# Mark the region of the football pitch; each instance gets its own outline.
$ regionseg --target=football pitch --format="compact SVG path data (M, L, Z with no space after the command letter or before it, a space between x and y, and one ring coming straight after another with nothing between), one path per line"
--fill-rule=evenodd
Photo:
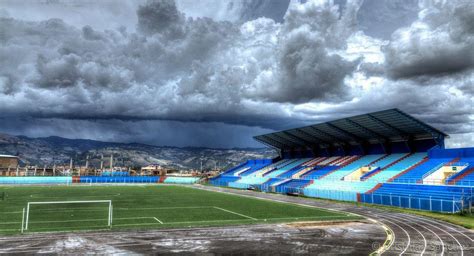
M139 185L135 186L12 186L0 187L0 234L19 234L26 225L22 224L27 219L28 223L26 233L39 232L82 231L87 230L150 229L234 225L247 224L293 222L298 221L335 221L360 219L360 217L351 214L323 209L265 200L222 193L207 191L184 186L150 185ZM24 217L27 207L30 202L29 213ZM71 201L80 201L75 204Z

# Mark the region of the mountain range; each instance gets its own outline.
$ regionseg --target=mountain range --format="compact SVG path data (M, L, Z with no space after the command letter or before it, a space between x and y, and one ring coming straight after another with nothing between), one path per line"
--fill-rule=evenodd
M50 166L54 164L59 165L69 165L71 158L75 166L85 166L86 158L89 157L89 166L99 168L102 156L105 167L108 166L110 157L113 154L114 166L125 166L138 167L153 164L157 164L165 167L177 169L201 169L201 164L204 170L216 168L225 169L250 159L265 158L273 158L278 155L274 150L267 148L239 148L223 149L209 148L154 146L145 144L133 143L122 143L106 142L82 139L70 139L59 137L30 138L25 136L16 136L5 134L0 134L0 154L15 155L19 157L22 165L36 165L41 167L45 165Z

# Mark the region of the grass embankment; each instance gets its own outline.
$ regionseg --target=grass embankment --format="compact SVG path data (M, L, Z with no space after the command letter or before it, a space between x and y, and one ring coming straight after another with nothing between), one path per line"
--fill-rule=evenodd
M474 215L467 213L463 214L459 213L452 214L432 212L417 210L407 209L395 207L366 204L359 203L359 205L362 205L370 207L378 208L386 210L404 213L419 215L432 218L441 220L464 227L470 229L474 229Z

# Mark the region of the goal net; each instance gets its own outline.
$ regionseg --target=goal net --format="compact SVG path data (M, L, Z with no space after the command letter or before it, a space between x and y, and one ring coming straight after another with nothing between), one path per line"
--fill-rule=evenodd
M112 220L113 206L111 200L92 200L88 201L60 201L38 202L28 202L23 215L22 230L31 231L61 231L78 230L104 228L112 226Z

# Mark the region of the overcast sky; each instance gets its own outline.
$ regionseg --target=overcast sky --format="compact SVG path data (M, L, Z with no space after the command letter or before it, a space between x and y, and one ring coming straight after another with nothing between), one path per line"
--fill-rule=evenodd
M55 135L64 137L177 146L240 147L262 146L252 140L252 136L277 130L390 108L398 108L450 134L449 147L474 146L474 1L384 0L351 1L223 0L96 1L92 0L0 0L0 132L38 137Z

